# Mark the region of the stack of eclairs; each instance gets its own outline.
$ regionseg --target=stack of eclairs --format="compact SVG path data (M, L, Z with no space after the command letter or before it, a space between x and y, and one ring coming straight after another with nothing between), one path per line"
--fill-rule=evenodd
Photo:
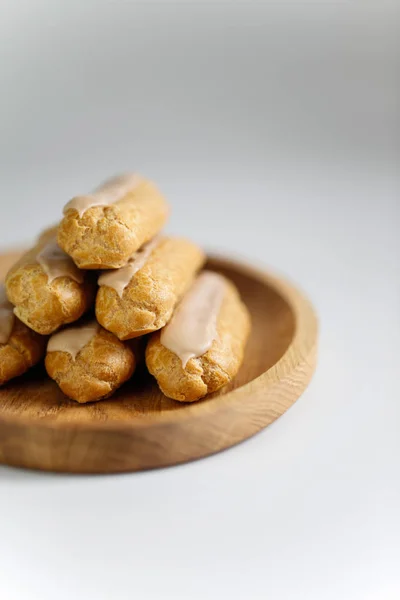
M162 392L170 398L183 402L196 401L228 384L236 375L242 362L250 327L249 313L232 282L222 275L203 268L206 254L194 243L184 238L162 235L162 230L167 220L169 211L166 201L153 183L137 175L127 174L110 179L89 194L75 197L65 205L61 222L40 235L34 247L24 254L10 270L0 290L0 385L21 375L44 358L47 373L68 397L80 403L96 401L109 397L124 383L134 377L135 369L144 357L148 371L154 376Z

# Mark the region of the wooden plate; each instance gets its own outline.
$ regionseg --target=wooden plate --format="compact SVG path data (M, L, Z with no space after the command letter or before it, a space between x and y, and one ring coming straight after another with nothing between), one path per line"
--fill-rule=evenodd
M317 322L312 307L306 298L290 284L237 261L211 257L208 266L225 274L235 282L251 312L253 329L247 348L245 361L237 377L230 386L198 403L182 404L166 398L149 375L144 370L110 399L87 405L80 405L67 399L54 383L46 377L43 367L39 367L0 389L0 463L59 472L105 473L132 471L177 464L208 455L229 447L253 435L283 414L302 393L311 379L316 364ZM0 256L0 279L5 274L18 255L14 253Z

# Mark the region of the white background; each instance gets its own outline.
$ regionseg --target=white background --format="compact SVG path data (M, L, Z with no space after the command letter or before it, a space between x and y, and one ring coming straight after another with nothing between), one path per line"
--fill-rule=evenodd
M398 338L400 332L399 235L400 213L397 142L400 4L396 2L196 2L2 1L0 24L0 160L1 246L26 244L43 226L58 219L62 205L74 194L88 190L110 174L132 168L156 180L174 206L170 230L191 236L203 244L268 266L297 282L312 298L321 320L320 362L314 381L302 398L281 419L249 441L214 457L175 468L130 475L99 477L56 476L0 467L0 597L6 600L94 600L157 599L392 600L400 598L400 530Z

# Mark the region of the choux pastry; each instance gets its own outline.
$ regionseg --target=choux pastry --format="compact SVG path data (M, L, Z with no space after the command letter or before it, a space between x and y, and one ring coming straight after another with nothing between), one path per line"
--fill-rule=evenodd
M30 368L39 362L44 356L47 342L46 338L39 335L31 330L14 316L13 307L7 299L4 286L0 284L0 385L24 373Z
M110 179L91 194L74 198L64 207L64 217L58 230L58 243L73 259L78 267L84 269L104 269L119 268L125 265L134 252L151 239L161 230L167 220L168 210L166 202L154 184L136 175L129 174Z
M45 335L51 334L62 326L73 322L80 318L92 305L95 292L95 286L90 275L78 269L72 260L57 244L54 237L49 239L48 232L44 232L40 237L36 246L25 254L21 258L11 269L6 276L6 287L8 298L15 307L14 312L18 318L36 332Z
M127 343L123 343L111 333L103 329L95 320L83 322L76 326L69 327L53 335L49 340L45 362L46 369L49 376L56 381L61 390L70 398L78 402L83 403L100 400L109 396L131 377L136 367L136 358L133 350Z
M250 317L247 309L241 300L235 286L223 276L209 271L203 271L196 280L174 312L171 320L162 330L152 334L146 349L146 363L149 371L156 379L162 392L167 396L176 400L186 402L196 401L208 394L216 391L231 381L238 371L243 359L245 346L250 330Z
M105 272L99 278L99 288L96 300L96 317L101 325L122 340L129 339L149 333L161 328L168 322L177 303L191 284L197 272L204 263L205 256L202 250L192 242L181 238L172 238L158 236L135 253L127 265L117 270Z

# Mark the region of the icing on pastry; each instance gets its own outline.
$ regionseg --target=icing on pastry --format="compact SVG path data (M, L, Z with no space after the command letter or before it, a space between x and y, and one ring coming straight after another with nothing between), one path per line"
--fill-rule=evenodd
M75 209L78 213L80 218L90 208L96 206L107 206L120 200L131 191L136 188L140 181L139 177L134 174L125 174L111 178L94 190L91 194L75 197L66 204L63 211L65 215L69 209Z
M143 268L150 257L152 253L159 244L161 240L161 236L157 236L149 242L136 252L132 256L124 267L106 272L101 275L98 280L98 284L101 286L106 286L115 290L122 299L123 292L130 282L132 278L139 270Z
M225 290L225 281L222 276L210 271L204 271L198 278L178 306L171 320L162 330L160 340L162 345L170 350L180 358L184 369L190 359L200 357L208 351L217 336L217 322Z
M99 324L95 321L91 321L76 327L70 327L53 335L48 342L47 352L65 352L71 355L74 360L78 354L91 340L95 336L99 329Z
M4 285L0 283L0 344L6 344L9 339L13 329L15 317L13 311L13 306L8 300L6 294Z
M78 283L82 283L84 279L82 271L80 271L73 261L58 245L54 238L48 243L47 243L37 256L37 261L42 267L48 277L48 283L50 283L57 278L65 276L72 279Z

